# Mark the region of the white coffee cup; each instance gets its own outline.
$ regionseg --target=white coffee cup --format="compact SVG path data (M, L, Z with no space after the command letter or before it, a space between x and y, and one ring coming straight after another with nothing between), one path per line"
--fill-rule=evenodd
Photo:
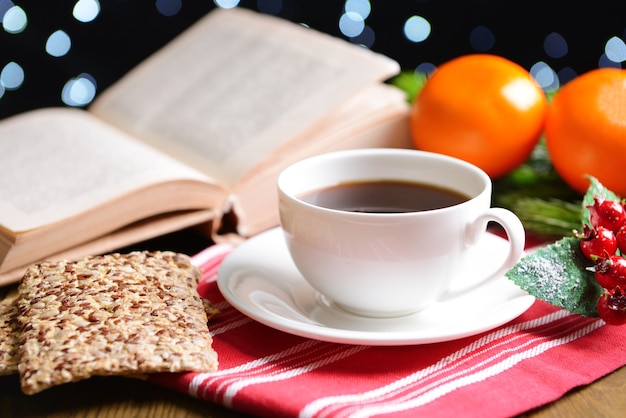
M289 251L297 268L307 282L331 303L355 314L378 317L398 316L416 312L440 301L456 297L500 277L518 261L522 254L525 242L524 228L515 214L503 208L491 208L492 183L487 174L477 167L461 160L439 154L407 149L362 149L333 152L299 161L285 169L278 178L279 207L281 224ZM305 202L302 197L318 190L344 183L389 180L426 184L458 192L467 196L468 200L449 207L422 211L395 213L366 213L332 209ZM489 220L501 224L508 237L509 252L491 274L487 274L477 283L458 285L463 278L463 267L470 248L478 242L485 233Z

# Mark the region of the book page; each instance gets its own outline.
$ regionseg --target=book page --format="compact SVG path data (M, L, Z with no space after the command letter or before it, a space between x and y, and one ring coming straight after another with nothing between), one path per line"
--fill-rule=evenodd
M289 164L306 157L313 153L327 152L338 146L339 142L348 141L355 145L359 143L350 140L350 136L355 135L355 131L375 129L380 124L399 117L407 120L410 109L405 92L391 85L381 83L371 85L356 94L334 111L320 123L311 129L301 132L296 141L288 143L275 149L272 155L246 173L235 187L236 194L245 183L265 174L267 170L282 170ZM406 146L405 137L395 138L379 138L380 143L374 144L377 147L390 146L396 146L399 141ZM371 146L372 144L364 143L363 146Z
M285 167L301 159L326 152L356 148L413 148L409 126L410 107L403 92L389 85L380 83L372 86L360 94L355 96L322 124L316 127L314 132L305 133L301 140L286 145L275 151L270 158L252 169L234 188L233 203L243 218L241 233L248 235L253 235L272 226L279 225L278 197L275 184L280 173ZM246 218L246 213L254 213L253 217Z
M64 108L52 108L29 112L4 120L0 126L0 227L15 232L31 230L78 214L142 187L172 179L190 179L206 182L210 181L206 176L181 164L175 160L129 137L125 133L107 125L83 110Z
M240 8L214 10L177 38L144 62L97 98L90 109L93 113L230 186L275 149L320 121L342 103L365 86L386 79L400 71L395 61L361 47L288 21Z

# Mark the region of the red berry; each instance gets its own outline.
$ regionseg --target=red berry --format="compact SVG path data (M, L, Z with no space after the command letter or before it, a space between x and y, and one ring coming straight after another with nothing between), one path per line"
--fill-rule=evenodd
M616 235L616 240L618 248L623 255L626 255L626 226L622 226Z
M606 257L615 254L618 246L615 234L610 230L602 226L592 229L585 225L583 233L580 237L580 247L583 254L587 259L592 260L601 257Z
M598 300L597 308L598 314L607 324L614 325L621 325L626 323L626 295L624 295L619 287L611 291L605 291Z
M595 268L595 277L597 282L604 288L609 290L618 287L622 287L626 289L626 258L619 255L612 255L607 258L602 258L598 259Z
M626 210L620 201L601 199L594 197L594 204L586 207L589 211L591 225L595 228L602 226L616 233L626 222Z

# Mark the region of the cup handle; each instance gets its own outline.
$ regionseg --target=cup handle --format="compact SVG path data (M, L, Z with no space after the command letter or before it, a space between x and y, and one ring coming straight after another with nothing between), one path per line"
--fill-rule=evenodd
M512 212L503 208L489 208L469 225L466 233L467 245L475 245L480 239L487 227L488 222L493 221L501 225L506 233L509 244L509 251L503 261L497 269L479 281L470 285L445 291L438 299L443 301L455 298L482 286L489 282L501 277L518 262L522 255L525 247L525 231L523 225L518 217Z

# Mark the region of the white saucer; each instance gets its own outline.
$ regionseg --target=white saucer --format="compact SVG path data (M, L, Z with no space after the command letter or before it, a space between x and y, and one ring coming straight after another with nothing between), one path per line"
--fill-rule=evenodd
M303 337L338 343L373 345L401 345L424 344L453 340L477 334L497 327L519 316L533 304L534 298L503 277L453 300L439 303L417 313L401 317L387 318L370 318L351 314L329 303L314 290L301 276L290 258L280 228L275 228L253 237L241 244L223 260L219 271L217 282L220 290L227 301L242 313L270 327ZM475 246L469 267L465 269L470 277L463 279L476 280L481 277L480 270L487 271L507 252L508 245L504 239L489 233Z

